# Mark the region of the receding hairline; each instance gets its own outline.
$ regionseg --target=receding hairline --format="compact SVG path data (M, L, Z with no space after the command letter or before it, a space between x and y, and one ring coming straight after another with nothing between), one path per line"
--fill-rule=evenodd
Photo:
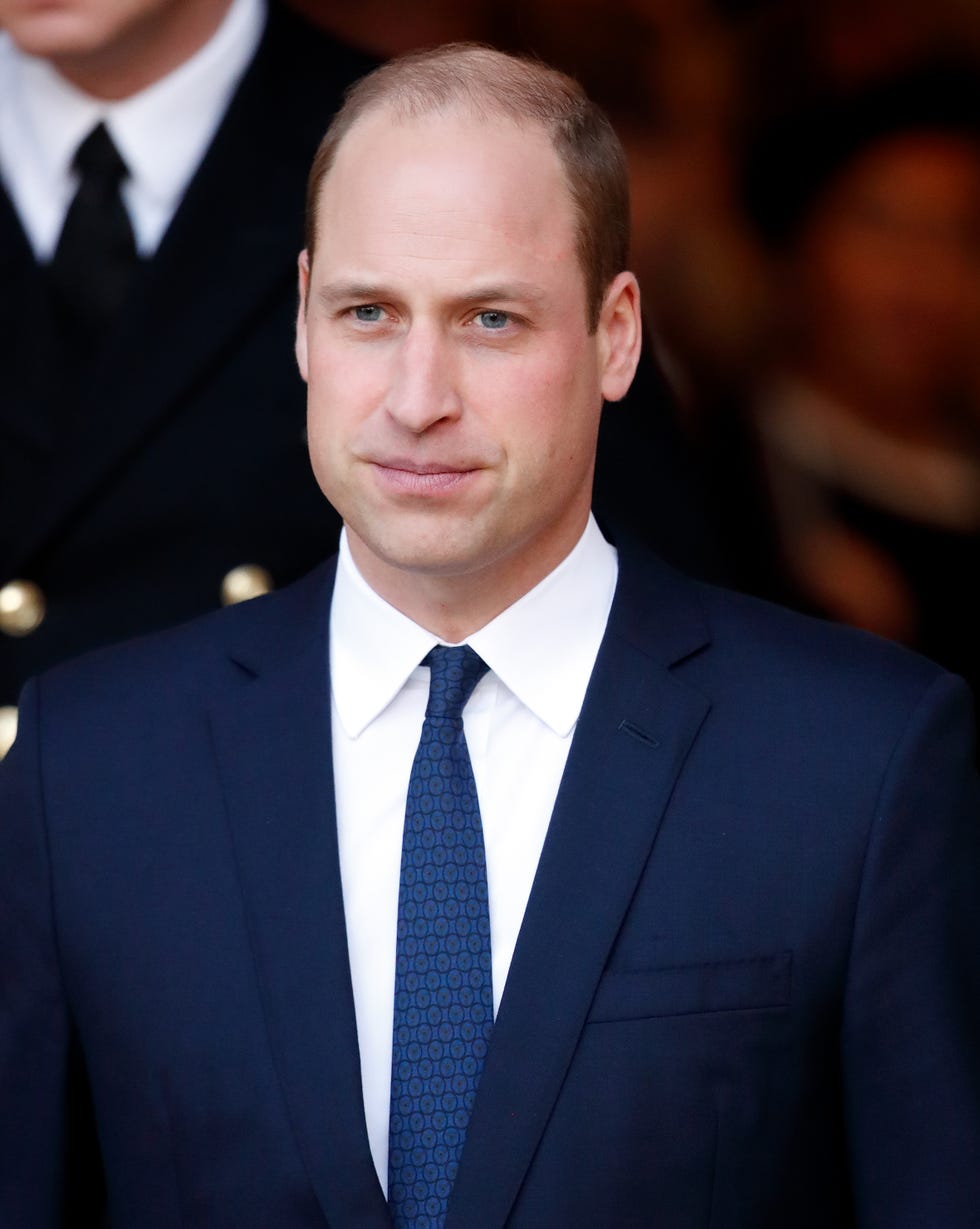
M518 121L534 117L546 123L548 116L558 120L563 112L593 106L577 80L531 56L517 56L479 43L450 43L435 48L409 53L382 65L347 91L347 99L337 116L341 119L353 99L355 112L363 114L379 105L389 105L396 113L409 118L463 105L482 120L508 114Z
M340 134L332 150L330 161L319 181L317 194L321 193L349 139L376 123L384 126L409 128L424 125L430 121L444 120L448 123L471 124L477 130L494 131L497 124L510 124L514 129L531 136L540 136L543 144L552 154L573 208L575 204L573 191L567 168L557 149L548 125L536 117L497 108L474 106L466 99L451 99L438 105L407 108L392 105L392 99L380 98L358 113L347 128Z
M405 124L435 116L469 118L479 125L507 119L523 131L539 130L558 154L564 177L568 182L567 168L560 155L558 127L593 107L581 86L571 77L529 56L518 56L476 43L451 43L427 50L409 53L383 65L351 87L327 134L332 139L329 160L319 184L328 176L338 152L347 137L365 121L382 115L395 124ZM561 98L566 106L556 105Z

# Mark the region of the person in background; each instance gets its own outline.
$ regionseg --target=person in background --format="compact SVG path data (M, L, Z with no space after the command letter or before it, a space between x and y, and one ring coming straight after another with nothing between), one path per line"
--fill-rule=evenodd
M305 450L302 385L287 355L295 295L291 268L302 227L301 187L313 151L346 86L375 63L266 0L0 0L0 692L0 757L15 735L17 693L26 677L76 652L204 612L288 581L310 568L335 543L340 521L316 490Z
M972 579L980 567L980 429L976 356L980 347L980 92L978 68L941 63L885 77L817 107L760 141L748 177L750 212L775 258L780 326L768 372L756 385L750 419L758 441L791 599L809 608L914 646L980 686L980 601Z

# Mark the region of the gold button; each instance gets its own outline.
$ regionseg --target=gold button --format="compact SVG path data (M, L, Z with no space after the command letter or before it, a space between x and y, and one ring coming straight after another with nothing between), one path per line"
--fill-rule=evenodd
M31 633L39 627L45 616L45 598L40 588L29 580L12 580L0 589L0 631L12 637L22 637Z
M222 581L221 590L221 599L223 606L231 605L257 597L269 592L274 588L274 583L268 571L259 565L249 564L239 566L228 572Z
M18 712L15 706L2 706L0 710L0 760L2 760L13 745L17 731L17 720Z

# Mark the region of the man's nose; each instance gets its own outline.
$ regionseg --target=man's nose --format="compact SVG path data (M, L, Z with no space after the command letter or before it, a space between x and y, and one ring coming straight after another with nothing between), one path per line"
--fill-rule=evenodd
M389 387L386 407L390 416L406 429L420 435L441 420L459 418L463 406L458 391L456 361L450 341L436 327L414 324L402 340L394 365Z

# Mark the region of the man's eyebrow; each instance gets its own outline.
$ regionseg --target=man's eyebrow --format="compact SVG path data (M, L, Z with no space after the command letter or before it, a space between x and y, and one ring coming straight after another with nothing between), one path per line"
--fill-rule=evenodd
M518 281L512 282L492 283L476 286L456 297L454 301L463 306L475 306L485 302L512 302L525 303L535 306L544 302L547 297L546 291L533 283Z
M529 305L536 308L547 300L547 293L534 283L519 281L479 284L451 297L451 305L462 308L472 307L491 302L511 302ZM342 281L322 285L315 290L315 298L322 306L330 308L341 304L387 302L398 300L400 296L391 287L379 282L357 281Z
M315 290L315 297L320 304L329 307L342 303L355 303L368 304L392 299L392 291L379 283L359 282L350 281L325 284Z

